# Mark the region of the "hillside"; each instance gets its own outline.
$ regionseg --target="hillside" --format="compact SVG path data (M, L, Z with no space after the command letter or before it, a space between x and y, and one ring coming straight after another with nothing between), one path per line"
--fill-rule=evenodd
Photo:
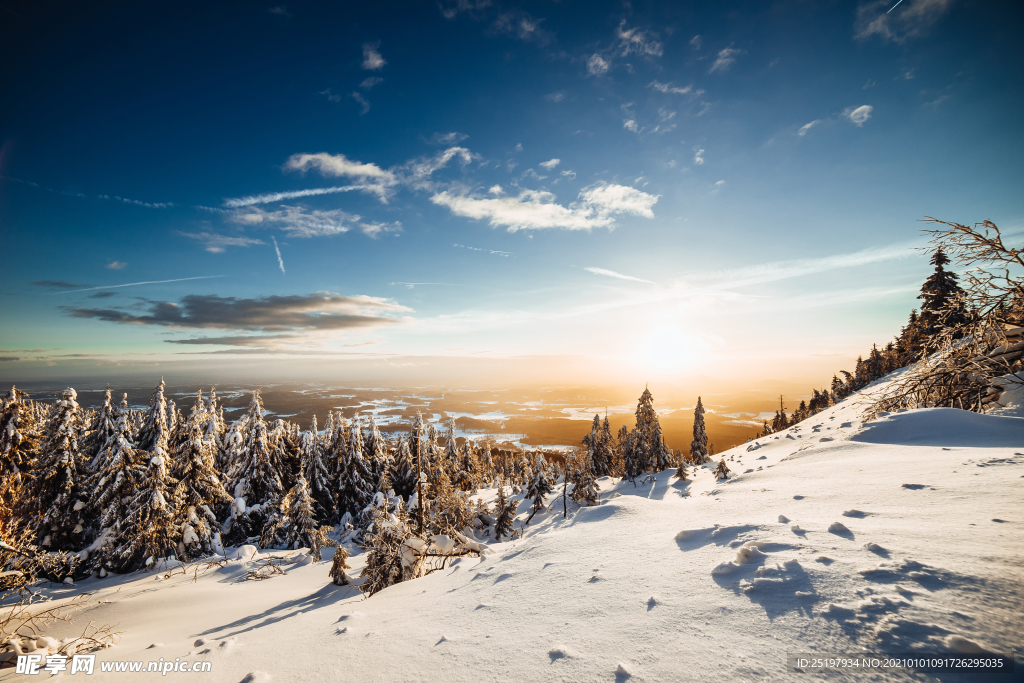
M289 563L284 574L261 581L245 580L252 563L240 559L197 576L141 573L50 589L54 598L65 600L87 591L98 604L77 615L76 624L50 634L66 636L83 622L114 623L124 635L119 645L100 653L98 660L209 660L211 681L334 680L566 681L793 680L786 653L1020 651L1024 629L1024 541L1020 503L1024 498L1024 419L1014 405L999 415L978 415L944 408L891 413L864 423L865 401L860 393L794 427L722 454L734 476L718 483L707 465L688 482L677 482L669 470L640 485L603 478L601 505L562 513L560 497L532 521L522 539L491 545L481 558L465 558L427 577L393 586L366 600L353 588L329 584L329 561ZM926 674L858 672L849 675L858 680L933 680ZM97 670L92 680L125 680L124 675ZM941 674L938 681L980 680L968 674ZM989 680L1020 680L1023 662L1017 659L1017 673ZM299 557L297 553L269 552L257 555ZM21 678L6 668L0 680ZM361 555L349 561L359 571Z

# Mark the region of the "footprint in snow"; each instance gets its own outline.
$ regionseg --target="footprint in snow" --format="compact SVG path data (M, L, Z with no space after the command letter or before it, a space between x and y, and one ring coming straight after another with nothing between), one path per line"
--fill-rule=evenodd
M823 564L827 566L834 562L833 559L826 556L819 556L815 561L819 563Z
M779 515L778 520L779 523L788 523L790 520L786 517L783 515Z
M920 490L926 488L926 485L918 484L909 484L905 483L900 486L903 488L911 490Z
M889 558L889 551L883 547L873 542L870 542L865 545L865 549L882 557Z
M834 522L828 527L828 532L833 534L851 539L854 537L852 531L840 522Z
M568 656L564 649L556 648L549 651L548 655L553 663L560 659L568 658Z
M868 513L859 510L853 509L851 510L843 511L842 515L846 517L857 518L862 518L866 517Z
M651 596L647 602L647 611L651 611L652 609L660 604L659 600L655 596Z
M793 498L795 500L802 500L806 497L802 495L794 495Z

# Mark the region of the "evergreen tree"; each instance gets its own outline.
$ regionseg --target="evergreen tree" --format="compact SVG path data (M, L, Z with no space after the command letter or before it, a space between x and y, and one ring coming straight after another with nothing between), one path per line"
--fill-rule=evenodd
M224 435L226 431L226 427L223 416L223 409L218 404L215 387L211 387L205 408L204 438L213 446L215 452L219 449Z
M530 516L530 519L545 506L545 497L553 491L553 490L547 465L542 454L539 454L534 467L533 475L528 486L525 498L533 500L532 507L533 511Z
M192 558L204 553L209 553L221 545L216 526L217 520L213 511L218 505L231 502L232 498L227 492L214 467L215 459L213 444L205 438L208 415L200 391L189 416L183 423L180 430L181 434L172 460L173 474L178 481L174 496L180 506L177 520L181 528L182 542L179 554L185 557Z
M415 492L416 486L414 467L408 440L403 439L399 444L398 450L389 474L389 479L396 494L408 499Z
M329 571L329 575L335 585L348 585L352 579L347 574L345 570L350 568L347 562L349 556L347 551L343 546L338 545L335 550L331 568Z
M139 455L131 442L130 414L127 401L127 394L123 394L117 414L113 434L108 438L103 449L97 456L95 471L87 481L86 488L90 493L89 508L96 517L100 529L97 547L89 562L94 566L114 569L121 566L120 560L115 558L114 551L119 543L126 524L129 505L139 485L141 463Z
M703 406L700 395L694 413L693 438L690 448L690 461L697 465L708 462L708 437L706 433L705 418L704 420L705 410Z
M935 266L935 270L923 284L918 298L922 300L921 313L919 317L919 323L926 339L930 339L944 328L955 327L967 322L968 318L964 303L964 292L958 283L957 273L943 269L950 262L943 250L940 248L935 251L930 260L931 265Z
M234 498L244 499L245 511L240 510L237 502L231 517L225 522L225 531L231 534L233 540L242 541L253 535L259 535L268 516L277 508L284 489L269 439L259 390L255 390L240 433L241 442L228 475L228 487Z
M572 481L572 491L571 496L574 502L580 505L591 505L597 503L598 489L593 471L592 452L590 448L579 452L573 459L571 464L567 458L567 478L571 471Z
M118 569L124 571L152 566L156 560L173 555L178 543L179 529L175 521L175 502L172 491L177 482L167 472L165 453L161 447L157 446L147 466L138 468L138 485L129 504L124 526L117 545L112 554Z
M356 518L369 503L373 496L372 475L362 457L362 440L358 424L353 424L351 428L347 457L338 484L339 493L338 500L338 512L342 515L347 513Z
M516 511L518 507L518 501L510 500L506 494L504 485L499 485L498 490L498 498L495 511L496 519L494 527L494 541L501 542L502 538L511 537L514 532L514 524L516 517Z
M12 386L0 410L0 519L10 520L26 503L22 491L29 478L39 447L38 423L32 409L23 402L24 393Z
M83 547L85 538L84 516L82 511L86 504L82 500L88 497L83 487L88 471L88 461L81 448L84 429L81 411L76 401L78 395L73 388L62 391L47 429L47 437L36 464L34 477L29 490L37 522L38 544L49 550L74 550Z
M330 545L331 541L326 537L330 527L318 525L314 517L314 501L304 476L300 473L297 482L281 502L280 511L273 524L267 524L260 543L266 547L278 544L290 549L309 548L310 553L316 561L320 561L322 549Z
M375 490L387 491L390 487L389 471L392 464L387 451L387 445L378 428L374 418L371 414L369 421L369 425L363 441L363 456L372 474L372 480Z
M166 451L169 445L170 429L167 416L167 406L164 394L165 383L162 378L152 395L152 396L136 441L139 449L152 452L158 447Z
M88 440L87 455L93 458L93 467L95 464L95 458L103 448L108 440L114 433L116 420L116 409L112 404L111 392L108 386L105 392L103 404L97 412L90 426L91 433Z
M714 473L716 477L716 479L721 480L727 479L730 471L725 462L723 457L719 463Z
M394 584L420 576L422 572L422 561L411 543L417 548L424 548L423 541L414 537L405 520L389 513L384 505L373 509L373 518L364 538L364 545L367 551L366 564L360 575L365 579L359 588L366 595L370 596Z
M324 455L317 428L316 415L311 420L310 430L303 434L301 456L300 471L305 480L315 504L316 518L322 521L332 520L336 518L333 488L331 484L330 471L324 460Z

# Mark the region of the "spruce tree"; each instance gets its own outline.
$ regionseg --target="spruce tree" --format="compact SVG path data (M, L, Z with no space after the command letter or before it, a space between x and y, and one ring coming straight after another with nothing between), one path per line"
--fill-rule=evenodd
M423 568L421 559L407 546L407 541L417 541L404 520L388 513L385 506L373 508L373 517L364 539L364 545L367 551L366 564L360 575L365 579L359 588L366 595L370 596L394 584L420 576Z
M84 427L75 389L69 388L62 392L47 427L47 437L37 461L33 480L29 490L36 517L38 544L48 550L76 550L84 546L85 532L83 511L88 494L83 486L88 473L88 460L82 449Z
M533 511L530 516L530 519L545 506L545 497L552 492L553 488L550 479L547 464L542 454L538 454L532 477L528 486L525 498L533 501L532 506Z
M0 410L0 517L8 521L28 503L23 494L23 487L28 483L33 463L38 454L39 442L38 424L33 410L21 400L26 394L12 386Z
M572 472L572 491L571 496L574 502L580 505L592 505L597 502L598 494L598 489L593 471L592 453L590 448L580 452L574 457L570 468L570 463L567 457L567 478Z
M315 518L314 501L304 476L300 474L295 485L282 500L280 508L280 515L272 527L265 528L262 542L264 546L273 545L274 541L288 549L309 548L310 553L316 561L320 561L322 549L330 545L331 541L326 537L330 527L318 525Z
M693 438L690 448L690 459L694 464L699 465L708 462L708 438L706 432L705 421L704 417L705 411L700 395L694 413Z
M338 483L338 511L341 516L348 512L355 519L369 503L373 495L372 475L362 457L362 440L358 424L353 424L351 428L348 451Z
M721 480L727 479L730 471L725 462L723 457L719 463L714 473L716 477L716 479Z
M389 479L396 494L408 499L416 490L416 481L414 467L408 440L402 439L398 447L397 456L394 460L389 473Z
M347 551L342 545L337 545L334 556L332 560L332 565L329 571L329 575L335 585L348 585L351 581L351 577L348 576L345 570L350 568L347 562L349 556Z
M139 449L152 452L158 447L166 451L169 445L170 429L167 416L167 404L164 395L165 384L162 378L153 393L136 441Z
M495 542L501 542L503 537L511 537L514 531L514 524L516 517L516 511L518 507L518 501L510 500L505 492L505 487L503 484L498 486L498 496L495 513L496 517L493 534Z
M241 443L233 456L234 462L228 475L228 488L235 499L242 498L245 502L246 509L244 513L236 508L225 525L225 529L234 541L243 541L250 536L259 535L268 516L277 508L285 490L279 474L269 439L259 390L255 390L239 434Z
M138 485L129 504L119 542L112 555L120 571L152 567L156 560L173 555L178 545L179 527L175 522L176 502L173 496L173 490L177 482L169 475L164 450L158 446L147 465L138 469Z
M931 257L930 262L936 268L923 284L918 298L922 300L919 322L925 338L929 340L944 328L959 326L968 320L964 302L964 290L959 286L957 273L943 269L950 261L942 249L938 248Z
M201 554L211 552L221 545L214 510L220 505L231 502L232 498L227 492L214 467L215 453L213 444L205 438L205 427L209 417L200 391L189 416L182 424L177 446L172 460L174 477L178 480L174 495L179 504L178 519L182 536L182 546L179 551L184 557L193 558Z
M127 517L129 505L138 487L141 473L141 458L131 441L131 423L126 393L124 394L117 412L113 435L108 438L104 447L97 456L97 466L87 482L87 489L90 493L89 508L96 517L99 528L99 539L93 557L88 558L90 564L97 567L115 569L121 566L120 560L115 558L114 551L120 543Z
M87 455L93 458L93 467L95 463L95 458L115 431L116 414L117 410L112 404L111 392L108 386L105 392L103 403L97 412L90 426L90 434L88 440Z
M319 521L336 520L334 495L330 471L324 460L324 455L317 428L316 415L311 418L310 430L303 434L300 467L300 471L305 480L315 504L315 516Z

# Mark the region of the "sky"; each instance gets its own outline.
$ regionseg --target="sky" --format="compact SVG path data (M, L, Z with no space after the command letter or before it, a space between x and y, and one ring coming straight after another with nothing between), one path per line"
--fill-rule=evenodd
M297 2L56 3L3 0L0 21L0 249L4 255L0 306L0 379L19 380L188 372L267 379L330 377L427 381L646 381L679 377L804 379L821 384L867 349L898 334L930 269L921 219L927 216L967 223L990 219L1018 239L1024 226L1022 9L1015 3L920 0L890 2L515 2L480 0L405 3Z

